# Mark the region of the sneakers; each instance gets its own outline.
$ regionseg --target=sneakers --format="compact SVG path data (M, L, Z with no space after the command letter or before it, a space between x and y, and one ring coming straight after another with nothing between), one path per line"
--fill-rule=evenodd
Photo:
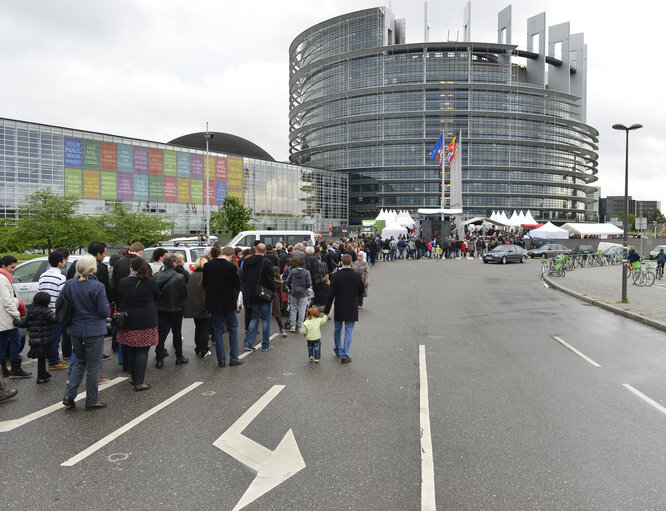
M211 356L212 354L210 350L208 350L204 356L203 354L203 358L205 358Z
M63 360L61 360L56 364L49 364L48 367L49 370L59 370L68 369L70 365L66 364Z
M262 347L261 351L264 352L265 352L269 351L273 349L273 347L274 346L270 345L266 348L264 348Z
M251 352L255 351L255 348L251 346L244 345L243 347L244 351L248 351Z
M285 329L281 329L281 333L282 337L286 337L289 335L287 334Z
M111 381L109 378L101 377L98 378L98 383L99 385L103 384L108 383Z
M309 359L310 361L314 361L314 357L312 356L310 356Z
M238 366L243 364L243 361L239 360L233 360L229 362L229 366L234 367L234 366Z
M296 328L294 327L293 326L290 330L290 332L295 333L296 333Z
M315 359L314 362L316 364L317 364L321 361L319 359Z
M344 364L349 363L353 360L351 358L347 357L342 357L341 359L341 363Z

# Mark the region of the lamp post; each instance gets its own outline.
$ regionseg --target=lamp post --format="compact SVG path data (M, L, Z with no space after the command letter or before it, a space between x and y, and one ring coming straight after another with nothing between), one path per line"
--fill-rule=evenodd
M206 161L204 181L205 205L206 227L206 235L207 239L210 239L210 219L209 196L209 141L213 138L213 134L208 131L208 121L206 124L206 131L204 135L206 144Z
M614 124L611 128L618 130L624 130L626 135L625 144L625 212L623 224L623 244L624 250L628 250L628 234L629 212L628 189L628 153L629 131L639 129L643 127L641 124L634 124L628 127L621 124ZM621 303L627 303L627 265L626 261L623 261L622 268L622 290Z

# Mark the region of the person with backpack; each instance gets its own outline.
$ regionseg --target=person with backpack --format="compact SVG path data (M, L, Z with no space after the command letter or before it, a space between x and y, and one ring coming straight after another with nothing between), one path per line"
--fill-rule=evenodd
M291 303L290 314L290 331L293 333L299 331L305 318L305 314L308 303L308 290L312 285L312 281L310 273L305 268L305 261L298 258L292 258L292 268L283 284L290 290Z

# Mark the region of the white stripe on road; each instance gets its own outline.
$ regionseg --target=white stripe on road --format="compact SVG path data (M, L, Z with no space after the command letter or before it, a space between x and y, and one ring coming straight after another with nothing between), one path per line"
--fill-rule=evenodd
M125 425L111 433L80 453L74 456L61 464L61 466L72 466L84 459L109 443L113 440L142 422L146 419L172 403L202 384L204 382L196 382L184 389L165 401L145 412Z
M434 461L431 436L427 374L426 365L425 346L420 344L419 349L420 396L420 418L421 440L421 464L422 476L421 499L421 510L435 511L436 507L434 473Z
M560 338L556 336L552 337L573 352L578 355L585 360L595 367L602 367L597 363L585 355L575 348L570 345Z
M628 384L623 384L623 386L642 399L666 415L666 408L634 388Z
M0 422L0 432L7 432L22 426L47 415L55 411L65 407L61 402L55 404L33 413L19 419L8 420ZM101 391L123 381L127 380L127 377L119 377L99 386L98 390ZM77 395L74 401L79 401L86 398L86 391Z
M240 354L238 358L242 359L248 356L254 352L248 351L243 352L245 353ZM271 341L281 333L278 332L269 337L269 341ZM253 347L255 350L261 347L261 341L254 346Z

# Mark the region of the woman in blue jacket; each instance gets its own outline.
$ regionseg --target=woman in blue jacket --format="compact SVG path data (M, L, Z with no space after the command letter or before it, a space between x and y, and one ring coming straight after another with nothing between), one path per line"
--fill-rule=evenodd
M106 331L106 319L109 315L110 310L104 285L96 279L95 274L97 267L97 262L92 255L86 255L77 261L76 268L76 277L67 281L56 302L56 308L62 302L63 298L67 298L71 304L72 311L71 320L68 330L72 340L72 347L77 359L69 383L66 388L63 403L66 407L71 408L75 407L75 397L85 374L86 377L86 410L93 410L105 407L106 403L100 402L98 398L98 378L102 363L103 350Z

